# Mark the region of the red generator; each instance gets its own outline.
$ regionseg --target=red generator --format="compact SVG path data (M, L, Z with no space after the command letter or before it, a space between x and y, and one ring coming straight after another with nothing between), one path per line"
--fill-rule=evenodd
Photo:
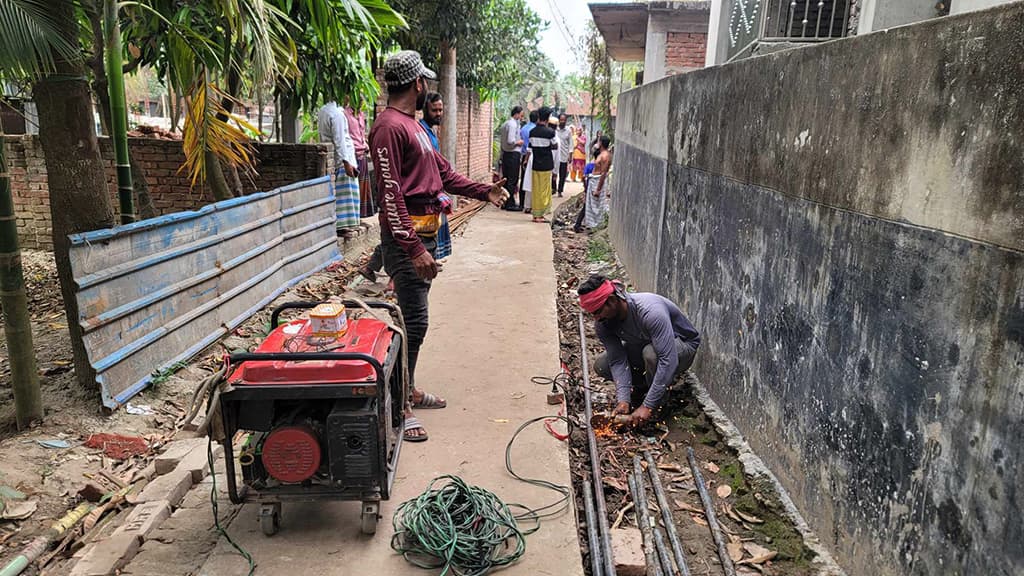
M361 532L373 535L379 519L379 501L389 499L398 463L404 424L403 404L407 394L407 374L402 333L393 327L401 323L399 308L389 303L344 301L349 310L371 309L385 311L394 322L388 323L369 314L347 322L347 331L324 335L309 317L280 324L281 312L292 309L314 309L325 302L289 302L274 309L270 321L271 332L255 351L230 355L233 370L219 400L225 429L224 449L229 495L232 503L259 502L261 531L269 536L278 532L283 501L361 500ZM244 440L236 455L232 440L241 430ZM242 485L237 482L237 469L241 469Z

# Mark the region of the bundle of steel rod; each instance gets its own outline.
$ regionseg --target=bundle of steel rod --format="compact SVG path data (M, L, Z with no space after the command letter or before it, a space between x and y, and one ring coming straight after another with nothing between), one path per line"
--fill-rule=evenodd
M655 574L690 576L690 572L684 557L669 503L662 486L656 465L650 453L646 450L642 452L648 464L646 474L640 454L634 455L634 468L631 481L632 494L637 512L637 519L642 531L645 550L653 549L656 553L647 554L648 574ZM661 513L665 531L649 514L647 495L643 479L648 476ZM665 543L665 533L667 533L672 555Z
M588 355L583 313L579 311L579 328L581 351L581 368L583 384L586 429L592 476L592 480L584 480L584 500L587 522L592 572L592 576L615 576L615 566L612 549L606 503L604 494L599 453L596 438L590 424L593 414L589 373Z
M713 503L697 463L692 447L687 447L687 459L705 511L705 517L717 549L725 576L736 576L736 570L727 549L720 525L717 519Z
M487 203L483 201L475 200L471 200L470 203L459 207L449 218L449 226L451 231L455 231L467 222L474 215L484 208Z

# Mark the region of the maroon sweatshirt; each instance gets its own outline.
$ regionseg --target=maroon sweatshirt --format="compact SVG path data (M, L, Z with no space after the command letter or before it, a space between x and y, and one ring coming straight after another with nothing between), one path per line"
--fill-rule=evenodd
M424 129L414 117L389 106L376 119L370 134L369 145L376 172L378 201L381 207L379 219L383 233L391 235L412 259L425 252L425 248L413 228L410 215L440 214L442 208L437 196L443 191L486 201L492 185L475 182L456 172L447 160L434 150Z

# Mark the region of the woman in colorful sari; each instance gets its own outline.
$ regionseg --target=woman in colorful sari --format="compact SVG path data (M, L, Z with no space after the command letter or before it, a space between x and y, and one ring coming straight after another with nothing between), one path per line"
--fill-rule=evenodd
M575 181L582 181L584 177L583 172L587 156L587 148L586 146L587 140L585 132L582 126L575 130L575 145L572 154L572 163L570 173L570 180Z

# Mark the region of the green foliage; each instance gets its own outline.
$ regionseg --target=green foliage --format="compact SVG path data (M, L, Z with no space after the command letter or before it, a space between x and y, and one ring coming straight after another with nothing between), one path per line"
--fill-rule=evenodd
M440 62L439 43L443 40L453 43L457 50L457 73L460 85L475 90L486 98L493 98L503 90L529 82L542 66L545 58L539 50L539 35L547 26L524 0L394 0L393 5L409 19L409 30L394 35L392 39L404 48L414 49L420 52L428 66L437 66ZM554 73L553 67L548 71L540 70L541 74Z
M71 59L78 57L79 48L60 34L59 25L45 1L37 0L0 0L0 78L13 81L23 81L35 79L53 70L55 54Z
M336 7L327 14L321 14L310 6L291 0L272 0L285 10L301 31L296 35L298 74L293 77L281 76L278 82L278 90L295 99L305 110L315 109L325 102L333 100L341 102L346 99L364 105L376 99L379 89L373 74L372 61L380 51L383 37L406 26L405 19L382 0L331 0L305 3L319 6L324 4ZM338 5L348 6L351 12Z
M591 20L588 24L587 36L588 60L590 71L590 85L593 105L596 116L601 120L603 132L614 139L614 124L612 116L612 104L613 100L611 60L604 42L596 26Z

